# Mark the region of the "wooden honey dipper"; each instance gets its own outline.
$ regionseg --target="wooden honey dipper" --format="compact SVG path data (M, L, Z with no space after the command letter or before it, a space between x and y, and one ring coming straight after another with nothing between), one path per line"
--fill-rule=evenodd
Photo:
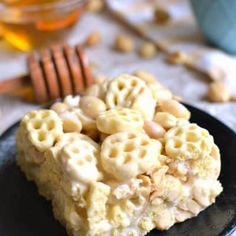
M76 94L80 93L93 83L93 79L88 60L86 55L81 46L79 45L72 47L67 44L63 45L58 45L42 50L37 54L33 54L29 55L28 60L29 75L27 75L13 79L4 81L0 83L0 94L11 92L15 90L23 88L28 85L31 84L33 88L36 102L43 103L71 94Z

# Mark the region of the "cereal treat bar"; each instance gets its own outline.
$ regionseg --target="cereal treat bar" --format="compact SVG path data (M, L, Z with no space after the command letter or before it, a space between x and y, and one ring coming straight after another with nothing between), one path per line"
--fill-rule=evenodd
M220 152L213 139L207 130L189 121L191 115L187 108L177 101L170 91L158 82L153 75L144 71L137 71L132 75L123 74L113 79L99 80L87 90L83 96L68 96L61 102L56 102L49 110L37 110L27 113L22 120L16 136L18 153L17 160L18 164L28 179L33 181L37 184L39 193L51 201L55 217L65 226L69 235L76 236L144 236L153 229L166 230L175 224L196 216L203 210L215 202L216 197L221 193L222 187L218 179L221 167Z

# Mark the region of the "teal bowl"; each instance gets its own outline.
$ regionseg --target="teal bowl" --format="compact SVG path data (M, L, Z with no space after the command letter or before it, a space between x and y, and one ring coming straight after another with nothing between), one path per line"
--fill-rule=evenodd
M229 53L236 54L236 0L191 0L191 4L197 21L199 25L200 29L207 40L212 44L217 47L224 50Z

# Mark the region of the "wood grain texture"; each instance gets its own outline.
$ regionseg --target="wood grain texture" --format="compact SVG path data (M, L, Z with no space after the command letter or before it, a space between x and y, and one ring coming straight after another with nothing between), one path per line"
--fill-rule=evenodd
M30 84L30 80L28 76L22 76L20 77L11 79L0 81L0 94L4 94L15 91L16 90L20 89Z

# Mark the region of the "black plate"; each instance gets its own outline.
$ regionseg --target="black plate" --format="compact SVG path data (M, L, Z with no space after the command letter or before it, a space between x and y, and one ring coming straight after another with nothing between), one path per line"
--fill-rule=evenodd
M0 236L65 236L66 233L63 227L54 219L50 203L38 195L36 188L34 183L28 182L20 171L15 162L15 134L18 124L16 124L0 137ZM233 131L216 119L204 112L190 106L188 106L192 113L192 121L197 123L201 126L208 129L215 139L216 144L220 147L222 158L222 171L220 177L224 190L222 194L217 199L216 203L204 211L198 216L183 223L173 226L170 230L162 232L154 230L148 236L205 236L230 235L236 228L236 135Z

